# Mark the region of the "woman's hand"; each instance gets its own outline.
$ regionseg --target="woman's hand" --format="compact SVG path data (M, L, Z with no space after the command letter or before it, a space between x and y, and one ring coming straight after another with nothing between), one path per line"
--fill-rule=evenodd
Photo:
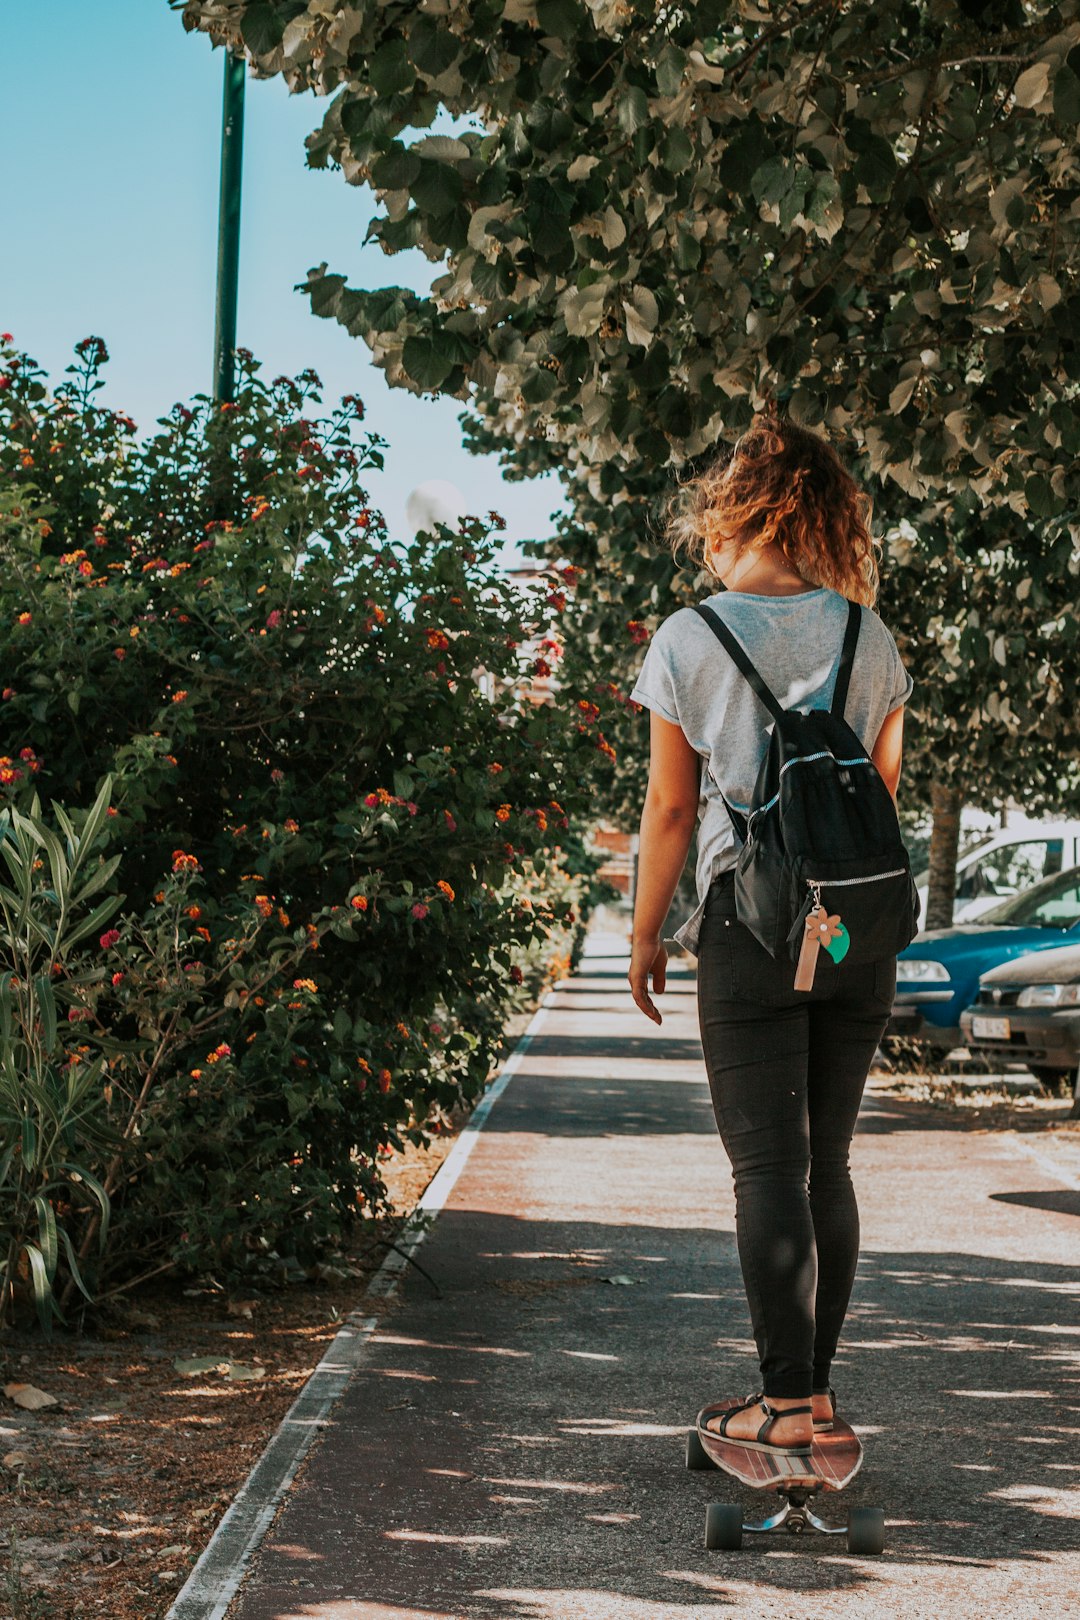
M664 992L666 980L667 951L661 943L658 935L641 939L633 938L631 946L631 959L628 978L635 1003L656 1024L662 1024L662 1017L648 993L648 978L652 975L654 993L659 994Z

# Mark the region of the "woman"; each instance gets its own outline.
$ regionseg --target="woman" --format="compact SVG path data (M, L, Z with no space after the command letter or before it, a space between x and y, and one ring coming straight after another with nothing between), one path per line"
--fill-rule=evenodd
M651 771L642 815L629 983L636 1003L656 1024L663 1021L648 991L664 992L667 955L659 936L699 820L696 873L699 905L673 937L697 957L699 1023L714 1113L734 1174L738 1249L760 1364L760 1391L732 1412L708 1418L708 1427L760 1450L806 1455L815 1429L830 1427L836 1405L829 1374L853 1285L859 1246L858 1212L847 1157L868 1069L889 1017L895 985L895 960L852 966L820 956L811 991L795 992L791 960L772 958L736 917L733 874L739 843L723 799L746 810L769 739L770 717L700 615L684 607L662 622L651 641L630 698L651 709ZM850 600L863 606L845 713L895 799L901 764L903 707L913 687L888 630L871 608L879 583L867 499L823 438L788 421L759 416L733 450L727 447L673 496L667 533L676 553L682 544L722 585L707 601L741 643L783 708L826 709L831 703Z

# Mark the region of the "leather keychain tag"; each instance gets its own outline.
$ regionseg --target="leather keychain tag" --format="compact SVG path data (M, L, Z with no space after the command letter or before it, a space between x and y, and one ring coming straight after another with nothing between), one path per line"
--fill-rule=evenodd
M813 908L805 918L804 933L795 974L794 989L800 992L806 992L812 989L821 941L820 924L827 917L824 908L819 905Z
M824 948L838 962L846 955L850 940L838 914L829 915L823 906L819 904L813 907L806 917L804 936L796 969L794 987L796 991L805 992L812 989L816 971L819 949Z

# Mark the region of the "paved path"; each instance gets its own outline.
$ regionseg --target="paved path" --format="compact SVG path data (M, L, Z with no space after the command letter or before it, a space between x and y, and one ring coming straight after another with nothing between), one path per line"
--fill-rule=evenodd
M1080 1582L1080 1273L1076 1268L1080 1183L1039 1139L974 1133L886 1097L868 1096L853 1158L863 1214L863 1254L835 1384L867 1447L864 1474L829 1510L860 1502L884 1505L889 1525L885 1557L859 1560L826 1538L771 1537L734 1554L704 1551L704 1506L727 1482L682 1468L684 1430L706 1398L753 1389L757 1377L734 1245L730 1174L712 1121L698 1037L693 977L675 965L658 1029L636 1011L626 990L626 937L594 928L580 973L554 994L520 1068L499 1100L419 1257L441 1294L410 1267L329 1426L311 1451L230 1612L229 1620L711 1620L730 1615L980 1620L1075 1614Z

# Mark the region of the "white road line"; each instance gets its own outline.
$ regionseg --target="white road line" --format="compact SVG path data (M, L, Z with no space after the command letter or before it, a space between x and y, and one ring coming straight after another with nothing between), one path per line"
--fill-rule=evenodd
M364 1314L362 1308L350 1314L280 1424L215 1531L168 1612L165 1620L224 1620L249 1565L315 1437L362 1361L379 1317ZM503 1067L478 1102L460 1136L428 1186L405 1231L423 1215L434 1216L444 1206L496 1101L509 1083L550 1012L554 994L548 991ZM405 1266L422 1242L428 1227L422 1224L386 1256L363 1296L384 1298L392 1293Z

